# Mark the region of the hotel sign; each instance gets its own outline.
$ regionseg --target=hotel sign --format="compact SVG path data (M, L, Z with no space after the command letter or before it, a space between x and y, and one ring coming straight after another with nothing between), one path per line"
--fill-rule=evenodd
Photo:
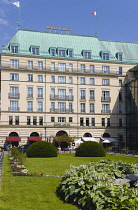
M70 124L68 123L54 123L54 126L70 126Z
M51 26L47 26L47 29L57 30L66 31L70 31L70 28L63 27Z

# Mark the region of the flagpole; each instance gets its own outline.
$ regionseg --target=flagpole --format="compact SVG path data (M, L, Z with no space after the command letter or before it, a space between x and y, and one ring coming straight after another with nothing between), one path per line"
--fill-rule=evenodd
M95 24L96 31L95 35L97 38L98 34L98 20L97 13L97 9L91 13L95 16L96 20L96 26Z
M18 31L20 28L20 0L19 2L19 9L18 13L19 11L18 16Z
M16 1L16 2L11 3L16 6L17 8L18 6L18 22L15 23L18 25L18 30L20 27L20 1Z
M98 37L98 15L96 13L96 32L95 36ZM97 13L97 10L96 11Z

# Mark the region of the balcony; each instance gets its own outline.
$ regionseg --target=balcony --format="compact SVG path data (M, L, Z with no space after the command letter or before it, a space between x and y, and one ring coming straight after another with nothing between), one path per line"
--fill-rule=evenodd
M12 99L10 98L15 99L19 99L20 97L20 93L12 94L14 93L9 93L8 96L9 99Z
M69 101L73 101L74 100L74 96L70 95L72 96L66 95L61 96L59 95L50 95L50 100L57 100L64 101L68 100Z
M111 112L111 110L101 110L101 114L110 114Z
M27 112L33 112L33 108L27 108Z
M33 98L33 94L29 94L28 93L27 98L31 98L32 99Z
M74 109L71 110L67 109L59 110L61 109L50 109L50 112L59 113L74 113Z
M92 96L91 95L89 100L91 101L95 101L95 97Z
M39 99L43 99L43 95L37 95L38 100Z
M17 69L17 68L22 70L27 69L30 71L31 70L46 71L50 71L52 72L57 71L65 73L63 72L70 72L68 73L74 72L72 73L88 74L94 74L92 75L96 74L109 75L119 75L119 72L117 71L110 70L110 72L105 72L107 73L103 72L102 68L101 70L99 70L95 69L94 72L91 72L90 69L86 69L82 71L82 69L80 68L76 69L78 68L73 68L72 71L68 68L64 69L56 68L51 69L51 66L50 68L48 67L42 66L44 67L40 69L40 67L36 65L35 65L31 68L27 65L23 65L19 64L19 66L11 66L10 63L8 64L2 64L0 67L4 69L4 68L7 69Z
M111 102L111 97L101 97L101 102Z
M20 111L20 108L18 107L8 107L8 111L16 111L14 112L19 111Z
M86 97L85 96L81 96L80 101L86 101Z
M38 108L37 111L39 112L43 112L43 109L42 108Z

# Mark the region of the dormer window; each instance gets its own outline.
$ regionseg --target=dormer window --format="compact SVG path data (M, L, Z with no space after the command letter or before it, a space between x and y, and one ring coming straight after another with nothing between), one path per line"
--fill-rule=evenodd
M58 56L61 57L66 57L66 49L64 48L58 48Z
M31 46L31 53L35 55L39 55L39 48L41 47L37 46Z
M108 51L101 51L101 58L104 60L109 60L110 54L110 52Z
M14 53L18 53L18 46L11 46L11 52Z
M55 56L55 50L53 49L51 49L51 55L54 56Z
M91 59L91 51L83 51L83 57L86 59Z
M118 61L122 61L123 59L123 53L119 52L118 51L117 56Z
M68 57L71 57L69 58L73 57L73 49L68 49Z
M65 50L59 50L59 56L61 57L65 57L66 53L65 54Z
M14 53L18 53L19 49L19 44L17 43L18 44L14 43L12 45L11 43L9 47L11 52Z
M39 48L32 48L32 53L38 55L39 53Z
M56 54L56 48L50 48L50 54L51 56L55 56Z
M103 60L109 60L109 53L103 53Z

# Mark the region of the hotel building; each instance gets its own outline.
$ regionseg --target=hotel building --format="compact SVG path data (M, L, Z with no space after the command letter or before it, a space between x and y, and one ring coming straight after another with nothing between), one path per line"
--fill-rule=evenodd
M0 67L1 71L0 82L1 99L0 132L0 144L2 147L5 143L12 142L16 145L21 145L32 141L43 140L50 141L54 136L58 135L67 134L72 137L93 137L99 141L104 137L111 137L119 141L125 141L127 144L126 129L126 87L125 85L128 81L127 72L138 64L138 43L129 43L110 41L102 41L93 36L76 35L35 31L25 30L20 29L8 43L2 47L2 51L0 55Z

